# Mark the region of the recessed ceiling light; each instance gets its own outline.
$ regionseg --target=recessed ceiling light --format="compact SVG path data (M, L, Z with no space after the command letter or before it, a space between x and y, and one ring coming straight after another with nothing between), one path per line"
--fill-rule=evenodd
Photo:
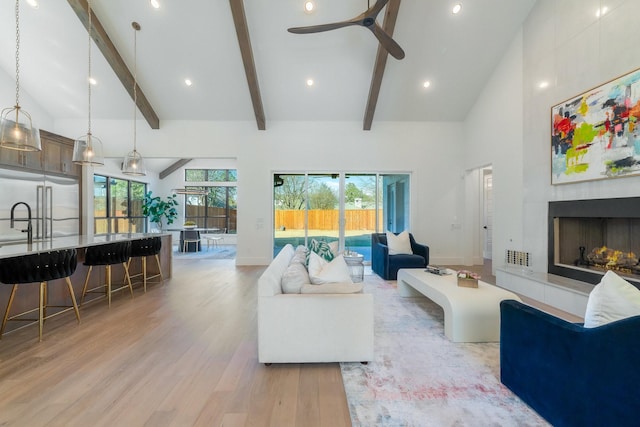
M458 14L461 10L462 9L462 5L459 3L455 5L454 6L452 10L453 15L454 14Z
M39 4L37 0L26 0L29 5L34 8L37 9L39 8Z
M88 80L91 85L96 85L97 83L96 79L92 77L91 76Z
M304 10L306 13L310 13L314 11L315 9L315 5L313 1L305 1L304 6Z
M188 79L185 79L184 82L187 86L192 86L193 83L192 80Z
M431 85L430 81L424 81L423 86L425 88L431 87L429 86Z
M158 0L150 0L150 3L153 8L158 9L160 8L160 4Z
M314 84L314 80L312 79L307 79L306 81L306 85L309 86L313 86Z
M596 17L600 17L604 15L608 12L608 7L604 6L603 7L597 10L596 13Z
M539 81L538 87L541 89L547 88L549 86L549 82L547 81L541 81L540 83Z

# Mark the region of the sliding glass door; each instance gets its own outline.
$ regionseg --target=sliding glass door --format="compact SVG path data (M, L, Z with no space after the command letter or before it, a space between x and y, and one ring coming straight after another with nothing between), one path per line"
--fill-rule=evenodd
M338 241L340 249L363 253L366 262L371 260L371 233L389 230L398 232L405 229L409 223L409 174L395 174L317 173L312 174L274 174L274 255L289 242L293 245L307 245L311 238L328 242Z

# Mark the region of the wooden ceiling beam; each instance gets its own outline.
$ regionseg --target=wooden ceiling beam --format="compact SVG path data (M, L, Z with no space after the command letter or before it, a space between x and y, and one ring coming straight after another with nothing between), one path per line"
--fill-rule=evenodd
M159 178L162 179L166 178L168 176L172 173L188 163L194 159L186 158L182 158L184 159L180 159L174 163L169 166L159 173Z
M92 12L92 27L91 36L94 41L132 99L134 99L134 77L128 68L96 15ZM157 115L144 94L139 85L137 85L137 106L152 129L160 129L159 119ZM88 29L88 4L87 0L67 0L70 5L84 26Z
M257 125L259 130L266 130L266 122L264 112L252 50L243 2L243 0L229 0L242 58Z
M378 47L367 103L363 123L363 130L371 130L372 123L376 107L388 56L388 52L380 44ZM393 35L400 5L400 0L390 0L387 5L382 28L391 38Z

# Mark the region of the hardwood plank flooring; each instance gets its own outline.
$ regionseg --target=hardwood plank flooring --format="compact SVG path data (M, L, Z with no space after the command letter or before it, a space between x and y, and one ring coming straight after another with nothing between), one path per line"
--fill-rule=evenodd
M162 284L149 286L146 294L138 287L132 300L126 292L115 296L110 310L105 299L81 306L81 324L77 325L72 312L46 321L42 343L38 342L37 327L29 326L5 335L0 342L0 425L31 426L289 426L350 426L350 419L339 364L295 364L264 366L257 362L257 343L256 282L265 267L236 267L234 260L174 259L173 276Z

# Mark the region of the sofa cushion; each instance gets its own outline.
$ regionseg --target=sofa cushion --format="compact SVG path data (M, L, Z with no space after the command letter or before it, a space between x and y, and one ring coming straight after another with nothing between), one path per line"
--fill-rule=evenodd
M409 254L413 254L412 250L408 231L406 230L397 235L391 232L387 231L386 234L388 250L388 255Z
M363 293L363 283L328 283L321 285L314 285L308 284L302 286L301 291L302 294L344 294Z
M602 278L600 283L594 287L588 298L584 324L585 328L592 328L625 318L640 315L640 290L622 278L612 271L608 271Z
M319 241L315 239L311 239L311 241L309 244L309 248L310 252L314 252L327 261L330 261L334 259L334 255L331 249L331 247L328 242L323 241Z
M281 285L283 293L300 293L302 286L310 283L309 275L304 264L299 262L291 262L283 274L281 280Z
M328 283L338 283L342 282L347 283L352 283L349 269L342 255L340 255L329 262L326 261L314 252L310 252L308 271L310 278L311 284L318 285Z

